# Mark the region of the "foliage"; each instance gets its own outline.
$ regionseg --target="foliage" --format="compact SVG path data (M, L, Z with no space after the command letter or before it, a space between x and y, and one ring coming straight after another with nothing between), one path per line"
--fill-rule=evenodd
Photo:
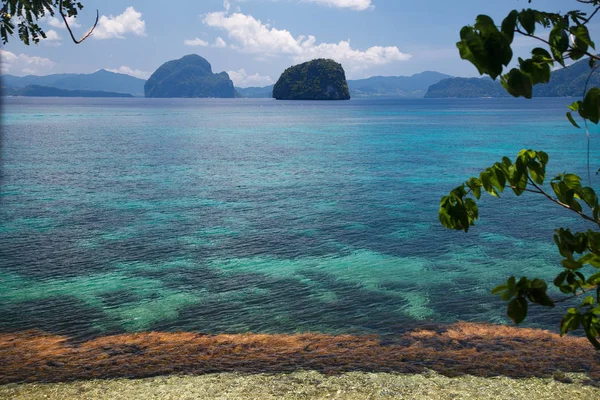
M172 60L165 63L159 67L145 83L145 96L153 98L172 98L176 97L197 98L213 97L222 98L231 98L236 97L236 93L233 84L227 73L213 74L211 64L205 59L199 55L191 54L177 60Z
M317 59L308 62L287 68L276 83L273 89L273 97L279 100L345 100L350 99L350 95L344 71L340 64L332 60L321 59Z
M582 328L593 346L600 350L600 234L600 208L597 195L593 189L582 185L580 176L566 173L556 176L550 181L551 193L545 189L546 169L549 158L543 151L521 150L514 162L506 157L454 189L440 201L439 220L446 228L468 231L480 215L476 201L480 198L482 190L497 198L508 187L518 196L527 192L541 195L556 205L566 208L592 224L593 229L583 232L572 232L568 229L557 228L554 241L562 258L562 268L552 283L568 297L556 300L550 297L547 283L543 279L523 277L519 279L513 276L492 291L508 302L507 315L518 324L527 317L529 302L550 308L564 302L576 302L574 306L567 309L560 326L561 335ZM579 60L587 55L591 75L597 67L598 56L589 51L596 46L590 37L587 25L600 9L600 0L576 0L582 4L594 7L590 15L577 9L563 14L551 13L530 9L511 11L498 28L489 16L479 14L474 25L463 27L457 44L461 57L473 63L481 73L495 79L499 77L504 88L513 96L531 98L533 85L549 82L555 63L565 67L567 60ZM578 126L572 114L576 112L586 125L588 120L596 124L600 121L600 88L583 86L581 90L584 98L570 105L567 117L573 125ZM512 62L512 45L515 33L543 42L546 48L536 47L531 52L531 58L518 60L518 66L505 73L504 69ZM548 41L536 35L536 28L550 31Z
M80 40L76 39L73 35L67 21L67 17L77 17L78 14L84 7L82 3L76 0L2 0L2 7L0 10L0 34L3 44L9 43L9 36L13 35L16 27L19 39L27 46L32 42L37 44L41 38L46 39L46 34L42 28L37 23L42 17L60 15L63 19L72 39L75 43L79 43L89 37L98 22L98 15L94 25Z

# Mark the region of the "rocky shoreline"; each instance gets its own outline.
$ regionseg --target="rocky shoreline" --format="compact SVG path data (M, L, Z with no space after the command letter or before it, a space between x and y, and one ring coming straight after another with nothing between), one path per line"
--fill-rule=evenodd
M600 388L584 384L585 376L580 374L568 374L573 383L564 383L551 378L527 378L515 379L504 377L483 378L466 375L451 378L429 371L419 374L374 373L356 372L328 375L313 371L299 371L294 373L256 374L224 373L195 376L168 376L140 379L95 380L45 384L36 383L0 385L0 398L19 400L56 399L98 400L179 399L296 399L350 399L354 400L377 399L404 399L467 400L471 399L496 400L532 399L541 400L586 400L600 398Z
M468 375L480 377L545 378L571 373L584 374L587 384L598 385L600 381L600 356L584 338L563 337L548 331L487 324L459 323L444 327L409 331L391 340L375 336L329 335L310 333L290 335L278 334L234 334L208 335L186 332L172 333L154 332L129 334L101 337L80 343L75 343L67 337L33 331L0 334L0 384L20 382L62 382L76 380L152 377L162 375L200 375L214 373L290 373L302 370L312 370L329 375L350 372L372 372L418 374L430 371L449 377Z

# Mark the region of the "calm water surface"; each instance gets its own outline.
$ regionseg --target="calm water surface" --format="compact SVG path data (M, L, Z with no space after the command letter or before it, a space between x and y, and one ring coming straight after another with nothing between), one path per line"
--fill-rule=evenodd
M556 225L582 227L578 220L532 195L517 201L509 194L480 202L481 223L467 234L444 230L437 221L438 200L453 187L505 155L513 157L522 148L542 149L550 153L550 176L567 170L585 174L585 132L571 127L564 117L568 99L384 100L354 100L346 102L278 102L271 100L41 99L9 98L2 105L0 169L0 331L36 329L78 337L147 330L222 332L305 332L393 334L419 324L460 320L506 322L502 303L489 294L490 289L511 274L553 278L559 267L551 236ZM529 325L555 328L556 314L538 312ZM598 144L592 140L592 159Z

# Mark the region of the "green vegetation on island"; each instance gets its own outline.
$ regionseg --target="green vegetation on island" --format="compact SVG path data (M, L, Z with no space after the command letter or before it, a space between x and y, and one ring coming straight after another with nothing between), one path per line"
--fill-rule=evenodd
M214 74L210 63L205 59L199 55L191 54L179 59L166 62L155 71L148 80L145 85L145 97L152 98L229 98L239 97L234 88L233 83L226 72L222 72L218 74Z
M317 59L287 68L283 73L273 88L273 97L278 100L346 100L350 99L350 94L344 71L342 65L332 60L322 59Z

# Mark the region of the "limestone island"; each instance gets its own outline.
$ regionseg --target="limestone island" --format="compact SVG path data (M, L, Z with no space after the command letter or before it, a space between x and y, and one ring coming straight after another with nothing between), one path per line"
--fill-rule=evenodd
M180 59L166 62L156 70L146 82L144 88L146 98L237 98L233 83L226 72L214 74L210 63L205 59L198 55L192 54L184 56Z
M273 98L280 100L350 100L350 94L344 70L341 64L329 59L316 59L286 69L278 80L273 89Z

